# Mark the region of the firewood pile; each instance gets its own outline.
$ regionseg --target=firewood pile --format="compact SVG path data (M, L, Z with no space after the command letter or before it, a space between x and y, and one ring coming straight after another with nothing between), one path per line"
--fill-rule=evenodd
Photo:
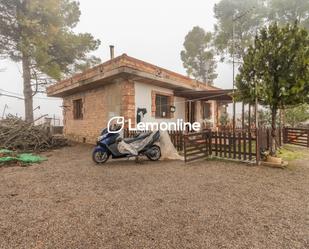
M17 150L30 152L33 151L44 151L65 146L68 144L67 140L61 136L53 136L45 125L35 125L31 123L26 122L21 119L14 116L8 116L6 119L0 120L0 148L5 149Z

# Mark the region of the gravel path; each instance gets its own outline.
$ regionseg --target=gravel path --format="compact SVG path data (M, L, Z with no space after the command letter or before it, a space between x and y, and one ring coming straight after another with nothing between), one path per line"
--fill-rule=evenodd
M78 145L49 153L49 160L40 165L36 165L26 168L16 167L0 168L0 248L28 249L52 248L79 249L104 248L118 249L165 248L287 248L309 248L309 161L294 161L294 167L285 170L262 167L255 167L232 163L213 161L198 162L186 166L181 161L154 163L146 161L137 164L133 161L111 161L104 167L95 166L90 159L91 147Z

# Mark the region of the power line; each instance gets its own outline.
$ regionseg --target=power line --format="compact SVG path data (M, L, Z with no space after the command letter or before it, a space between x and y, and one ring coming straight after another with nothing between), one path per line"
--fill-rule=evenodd
M17 95L16 96L23 99L23 95L19 93L9 91L3 90L5 89L0 89L0 91L13 95ZM36 99L47 100L51 100L55 101L53 100L59 100L55 98L41 97L34 96L32 97ZM13 97L15 96L10 96ZM3 93L2 95L4 95Z
M25 100L24 99L20 97L7 94L1 93L0 92L0 96L2 96L14 98L21 100Z
M19 93L9 91L3 90L5 89L0 89L0 91L7 93L12 94L19 96L21 96L22 98L23 95Z

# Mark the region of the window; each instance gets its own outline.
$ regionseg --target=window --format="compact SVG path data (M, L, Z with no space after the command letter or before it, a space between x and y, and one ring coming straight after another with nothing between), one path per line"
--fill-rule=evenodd
M209 103L205 103L204 101L203 106L203 119L210 119L211 117L211 104Z
M159 95L157 93L155 100L156 111L155 116L159 118L168 118L169 116L169 111L170 105L169 96Z
M73 101L73 115L74 119L78 120L83 119L83 104L82 99L78 99Z

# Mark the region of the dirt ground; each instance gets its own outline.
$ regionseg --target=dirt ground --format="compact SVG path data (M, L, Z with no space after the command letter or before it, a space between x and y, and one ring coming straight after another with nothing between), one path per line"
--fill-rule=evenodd
M48 153L49 160L40 165L36 165L25 168L19 167L0 168L0 248L58 248L74 249L103 248L120 249L165 248L309 248L309 162L305 160L294 161L289 169L284 170L218 161L209 161L197 162L187 165L180 161L154 163L147 161L137 164L133 161L110 161L104 166L95 166L91 160L91 147L79 145Z

